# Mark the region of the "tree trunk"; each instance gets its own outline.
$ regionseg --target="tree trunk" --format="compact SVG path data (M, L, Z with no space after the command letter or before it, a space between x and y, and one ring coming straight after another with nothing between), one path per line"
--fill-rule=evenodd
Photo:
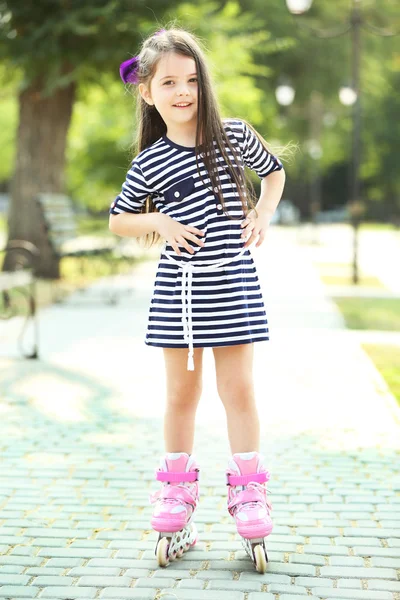
M36 199L37 193L64 193L64 175L66 140L71 118L76 86L74 82L65 87L59 88L50 96L43 94L43 81L39 77L19 95L19 121L15 170L11 188L11 200L8 221L9 240L18 239L30 241L38 247L40 254L37 274L43 277L54 278L59 277L59 261L51 247Z

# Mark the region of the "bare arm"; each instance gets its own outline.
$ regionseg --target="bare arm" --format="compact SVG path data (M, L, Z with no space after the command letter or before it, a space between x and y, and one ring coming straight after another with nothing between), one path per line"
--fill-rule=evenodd
M109 229L116 234L123 237L131 237L138 238L158 230L161 219L164 215L154 212L155 213L137 214L125 212L117 215L110 214L109 223Z
M261 192L259 200L256 206L257 212L265 214L271 218L275 211L278 205L282 195L284 187L286 175L283 169L272 173L261 180Z
M204 242L196 237L205 235L202 231L194 227L184 225L162 213L153 212L142 214L123 213L116 215L110 215L109 223L109 227L112 232L123 237L141 237L153 232L156 232L170 244L178 255L182 255L178 246L184 247L189 253L194 254L193 248L188 244L187 239L200 246L204 246Z
M279 203L283 192L285 181L285 173L283 169L272 173L261 180L261 192L259 200L256 206L256 212L251 210L241 226L243 229L242 237L246 240L244 247L248 247L259 237L255 247L260 246L264 240L266 231L269 225L271 219Z

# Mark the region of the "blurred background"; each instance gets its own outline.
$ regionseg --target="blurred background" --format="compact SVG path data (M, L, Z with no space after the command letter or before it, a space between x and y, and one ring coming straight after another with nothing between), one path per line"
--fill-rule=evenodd
M108 273L111 256L118 270L129 268L129 260L143 253L118 245L108 230L108 206L119 191L129 165L135 130L135 101L120 82L118 64L137 52L143 37L172 22L197 33L206 47L223 117L247 118L274 148L293 141L300 148L286 165L287 181L284 195L273 221L277 231L290 231L295 243L306 247L327 294L334 298L350 328L392 333L400 330L400 170L398 166L400 130L400 93L399 4L393 0L250 0L179 2L168 0L102 0L79 2L67 0L5 1L0 2L0 241L2 246L15 239L31 241L41 252L35 268L39 279L39 305L54 302L54 288L47 283L61 280L71 288ZM383 368L394 391L399 394L400 349L388 335L378 345L369 343L369 351L378 365L386 351ZM81 268L81 257L97 258ZM253 174L254 184L259 191L259 179Z

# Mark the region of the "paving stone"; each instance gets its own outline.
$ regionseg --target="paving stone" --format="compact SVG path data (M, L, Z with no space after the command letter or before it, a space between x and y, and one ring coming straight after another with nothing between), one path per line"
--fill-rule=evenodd
M121 573L121 569L117 567L114 568L112 567L107 568L103 567L75 567L68 570L68 575L72 577L79 577L88 575L89 576L100 575L113 576L117 576Z
M400 557L400 549L395 548L391 548L385 547L386 548L378 547L374 548L366 547L359 547L355 546L353 549L355 555L367 557L371 556L396 557Z
M333 528L313 527L315 528L301 527L297 527L297 534L309 537L318 536L331 537L335 537L341 534L338 527Z
M262 575L254 571L255 570L240 573L239 580L242 581L254 581L258 582L262 580L263 583L274 583L285 584L289 585L291 582L291 577L287 575L282 575L270 572L268 567L267 573Z
M178 582L176 588L199 589L203 589L204 587L204 582L203 580L191 579L183 579L179 581ZM228 584L230 582L225 581L225 584ZM208 586L209 588L212 582L211 583L210 581Z
M329 577L341 577L360 578L365 579L370 578L395 579L398 577L395 569L382 568L352 567L334 567L326 566L321 568L321 575Z
M73 577L64 576L53 576L50 574L48 575L41 575L35 578L32 584L42 587L49 586L71 586L73 583Z
M335 538L335 542L337 545L352 546L358 545L359 546L372 546L381 547L380 540L376 538L372 537L365 538L353 537L344 537L340 538Z
M393 596L390 592L373 591L365 590L343 589L321 588L313 588L313 594L318 597L322 597L325 600L337 600L341 599L350 600L393 600Z
M164 586L173 587L175 583L175 579L171 577L170 579L166 578L148 577L140 578L135 582L135 588L153 588L151 589L166 588Z
M36 598L39 592L39 588L31 586L27 587L28 586L6 585L0 587L0 598L6 598L9 600L10 598L14 598L19 595L22 598Z
M86 599L91 599L96 597L97 589L95 588L83 587L71 586L59 587L55 586L53 587L47 587L43 589L41 593L40 598L57 598L65 600Z
M196 578L200 580L200 579L205 580L218 580L233 581L233 568L227 568L226 570L222 570L212 569L210 564L210 569L198 571L196 574Z
M331 545L315 545L309 544L311 545L304 545L303 550L304 554L320 555L327 556L340 555L347 556L349 555L348 548L344 546L340 547L335 546Z
M280 600L305 600L305 599L307 596L300 594L290 594L286 593L279 596Z
M331 565L336 567L340 566L349 567L360 567L364 566L364 562L363 558L359 557L351 556L331 556L329 560Z
M261 591L263 583L254 581L249 582L234 580L236 581L211 580L207 586L207 590L223 590L227 591L229 590L245 592L254 591Z
M308 564L313 565L322 566L326 564L325 557L321 556L309 554L291 554L289 558L289 562L291 563Z
M395 569L399 569L400 567L400 562L398 558L373 557L371 559L371 566L376 567L387 567Z
M112 556L112 551L107 549L83 548L64 548L60 549L56 548L45 548L40 549L38 553L38 557L59 558L57 557L68 558L77 558L81 557L89 559L89 558L94 559L95 557L100 558L106 558Z
M269 563L268 568L268 573L272 573L281 574L292 576L297 576L301 575L306 576L315 576L316 570L314 566L299 564L292 564L286 563L282 564L276 563Z
M178 600L244 600L246 596L242 592L214 590L206 590L186 589L184 588L179 590ZM173 590L163 589L160 594L171 594L177 593ZM167 596L162 600L175 600L174 595L171 595L171 599ZM269 600L268 597L263 599L264 600ZM271 600L274 600L272 596Z
M364 536L368 539L371 535L371 528L365 528L356 527L352 528L344 528L344 536L359 537ZM378 538L387 538L393 535L393 530L391 529L376 528L373 532L373 535Z
M110 599L121 600L125 599L140 600L154 600L155 596L154 594L154 590L141 588L137 589L133 588L129 588L125 589L116 587L118 588L106 588L100 592L99 598L104 599ZM162 600L168 600L165 596Z
M12 565L4 565L0 567L0 574L11 574L13 573L20 574L24 571L25 567L24 566Z
M320 577L300 577L295 577L296 585L303 586L306 588L323 587L333 587L333 581L334 580Z
M14 555L8 555L4 556L0 556L0 565L12 565L35 566L39 566L43 562L43 558L35 557L32 556L26 557Z
M357 579L341 579L337 580L337 586L340 588L344 588L349 589L347 588L358 589L362 589L362 584L361 580Z
M44 566L46 567L33 567L26 570L25 573L26 575L35 576L45 575L48 576L55 576L60 575L64 572L65 568L52 568L48 566Z
M396 592L400 592L400 581L378 580L368 580L368 589L371 590L391 591Z
M302 594L307 595L307 591L305 587L302 587L296 584L294 585L287 585L276 583L268 584L268 591L272 593L283 594L298 594L298 595Z
M0 586L11 585L22 585L20 586L26 585L30 578L29 576L16 574L10 574L0 573Z
M83 559L75 558L51 558L53 559L49 559L46 563L46 567L51 567L70 568L80 566L82 565L84 561Z

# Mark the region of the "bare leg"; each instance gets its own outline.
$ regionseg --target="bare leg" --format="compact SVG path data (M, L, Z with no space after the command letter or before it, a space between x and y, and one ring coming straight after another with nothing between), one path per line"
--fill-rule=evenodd
M242 345L218 347L213 348L216 370L218 392L224 406L227 416L228 434L232 454L242 452L259 451L260 427L258 413L256 406L252 371L253 365L253 344L240 344Z
M165 452L184 452L191 454L193 449L195 417L202 390L202 366L203 348L198 348L194 350L195 371L187 371L187 362L188 350L180 348L164 348L164 356L167 378L167 402L164 420Z

